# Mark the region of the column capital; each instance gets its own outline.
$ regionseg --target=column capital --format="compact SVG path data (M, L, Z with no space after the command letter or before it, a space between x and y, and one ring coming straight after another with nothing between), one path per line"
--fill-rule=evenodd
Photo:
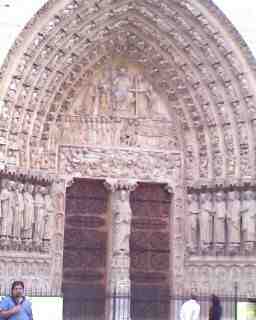
M172 183L171 182L167 182L164 186L164 189L170 194L174 194L174 187Z
M135 190L138 185L138 183L136 180L130 179L117 179L107 178L104 183L104 187L105 186L107 190L109 190L113 192L123 190L130 192Z

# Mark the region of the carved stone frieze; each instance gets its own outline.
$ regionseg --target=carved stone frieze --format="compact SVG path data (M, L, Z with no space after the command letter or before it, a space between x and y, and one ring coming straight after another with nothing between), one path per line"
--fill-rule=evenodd
M249 187L246 185L243 187L233 186L228 188L218 187L210 189L194 190L188 194L187 211L187 249L189 254L193 256L234 256L238 257L247 256L254 256L256 248L256 236L255 232L256 228L255 216L256 204L255 187Z
M254 297L256 292L255 281L255 262L246 261L229 262L225 261L215 262L208 262L198 261L186 265L185 270L186 274L185 279L185 288L188 290L193 290L196 292L206 293L213 292L222 292L222 294L233 295L235 294L235 285L238 284L239 295L240 294L250 298Z
M130 149L120 148L116 149L98 148L88 146L86 147L82 147L60 146L59 150L58 161L58 173L67 175L74 174L80 174L80 176L104 178L104 177L119 178L127 178L148 181L157 181L159 182L168 180L173 181L177 181L181 176L182 165L179 153L177 152L162 152L150 150L149 151L138 149Z

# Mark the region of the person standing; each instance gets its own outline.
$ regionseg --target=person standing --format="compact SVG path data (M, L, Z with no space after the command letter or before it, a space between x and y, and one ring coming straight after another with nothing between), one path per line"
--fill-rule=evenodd
M200 306L195 295L193 294L192 293L190 299L183 304L180 311L180 320L199 320L200 310Z
M219 298L215 295L213 294L211 297L211 305L209 311L209 320L220 320L222 316L222 306L221 306Z
M24 294L24 283L21 281L15 281L12 283L11 290L11 296L8 296L2 299L0 303L0 316L4 318L4 319L13 320L33 320L31 301L27 300Z

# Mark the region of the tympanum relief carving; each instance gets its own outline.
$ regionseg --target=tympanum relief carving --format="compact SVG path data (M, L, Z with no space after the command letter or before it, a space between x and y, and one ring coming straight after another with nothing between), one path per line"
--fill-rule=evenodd
M99 68L95 68L90 80L77 100L73 112L80 114L88 114L95 115L104 114L121 117L127 117L166 118L166 109L165 104L145 76L143 70L142 66L124 61L114 60L104 66Z
M175 150L179 149L179 145L176 130L175 120L170 117L168 104L155 89L145 75L143 68L139 65L124 61L115 61L99 67L95 67L94 71L90 72L85 86L81 91L72 107L64 113L60 113L56 119L55 124L51 126L50 131L49 141L40 148L31 146L30 159L30 163L33 168L53 170L56 166L55 158L58 145L99 145L113 147L133 147L155 149Z

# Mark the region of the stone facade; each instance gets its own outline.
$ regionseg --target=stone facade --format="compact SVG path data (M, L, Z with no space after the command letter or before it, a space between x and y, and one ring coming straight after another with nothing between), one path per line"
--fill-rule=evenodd
M229 279L229 288L238 280L240 290L246 292L256 267L255 248L255 133L255 91L256 85L254 61L242 40L227 20L210 1L160 1L152 0L128 1L80 1L54 1L50 0L29 23L17 39L0 72L0 162L1 166L0 213L1 221L0 244L0 265L7 276L3 282L5 287L18 274L25 279L28 287L43 288L60 292L63 278L63 262L65 206L70 204L65 190L77 179L100 179L110 188L112 204L107 210L109 236L106 269L106 290L110 290L113 281L126 283L126 292L130 291L129 248L132 207L129 198L131 185L139 183L161 184L172 197L169 218L169 285L171 290L200 288L201 291L222 289L223 279ZM116 270L121 269L122 278L116 278ZM122 254L127 259L119 259ZM120 214L126 217L120 220Z

